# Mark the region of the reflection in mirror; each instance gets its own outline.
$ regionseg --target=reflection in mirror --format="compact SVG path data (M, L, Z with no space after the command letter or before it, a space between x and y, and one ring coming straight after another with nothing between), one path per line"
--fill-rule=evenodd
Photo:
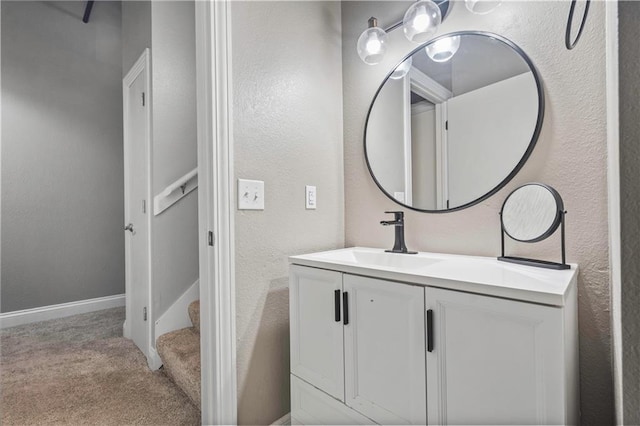
M441 37L416 50L383 82L370 108L365 137L365 151L369 168L377 184L390 198L410 208L427 211L446 211L470 206L493 194L513 176L526 160L534 145L541 125L543 110L542 90L535 70L524 53L509 41L498 36L484 33L466 32Z

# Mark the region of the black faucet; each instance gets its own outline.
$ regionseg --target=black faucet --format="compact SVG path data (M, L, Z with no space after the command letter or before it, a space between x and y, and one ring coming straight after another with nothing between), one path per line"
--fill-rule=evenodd
M417 254L413 251L408 251L408 250L405 244L404 235L404 212L400 211L387 211L384 213L394 214L394 221L381 221L380 223L384 226L395 226L395 240L393 249L384 251L392 253Z

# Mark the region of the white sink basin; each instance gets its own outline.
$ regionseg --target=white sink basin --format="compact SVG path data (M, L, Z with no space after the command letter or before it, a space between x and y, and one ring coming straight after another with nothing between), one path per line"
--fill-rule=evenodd
M313 255L319 260L349 264L370 268L391 268L403 270L412 270L423 269L443 260L424 253L412 254L390 253L380 249L357 248L353 248L317 253Z
M357 247L293 256L288 261L296 265L313 267L372 277L391 281L438 287L557 306L563 306L569 290L576 283L577 265L572 265L571 269L562 271L544 269L502 262L494 258L421 252L416 254L387 253L384 249Z

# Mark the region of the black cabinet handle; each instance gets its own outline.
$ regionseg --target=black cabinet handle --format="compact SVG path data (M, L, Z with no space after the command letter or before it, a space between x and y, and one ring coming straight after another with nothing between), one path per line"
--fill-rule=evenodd
M340 295L341 291L339 290L335 290L334 295L334 313L336 323L341 321L340 306Z
M426 323L427 331L427 350L428 352L432 352L434 347L433 324L433 310L429 309L428 311L427 309L427 325Z
M348 326L349 322L349 317L348 292L344 292L343 295L343 324Z

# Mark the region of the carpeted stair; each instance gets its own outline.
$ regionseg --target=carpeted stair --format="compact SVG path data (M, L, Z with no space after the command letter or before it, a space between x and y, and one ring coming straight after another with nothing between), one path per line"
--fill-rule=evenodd
M201 379L200 346L200 309L199 300L189 304L188 312L193 326L174 331L163 335L157 339L156 346L159 355L163 362L163 370L193 402L197 407L201 408L201 391L200 387Z
M198 300L191 303L188 308L188 313L192 323L195 329L199 334L200 330L200 304L199 300Z

